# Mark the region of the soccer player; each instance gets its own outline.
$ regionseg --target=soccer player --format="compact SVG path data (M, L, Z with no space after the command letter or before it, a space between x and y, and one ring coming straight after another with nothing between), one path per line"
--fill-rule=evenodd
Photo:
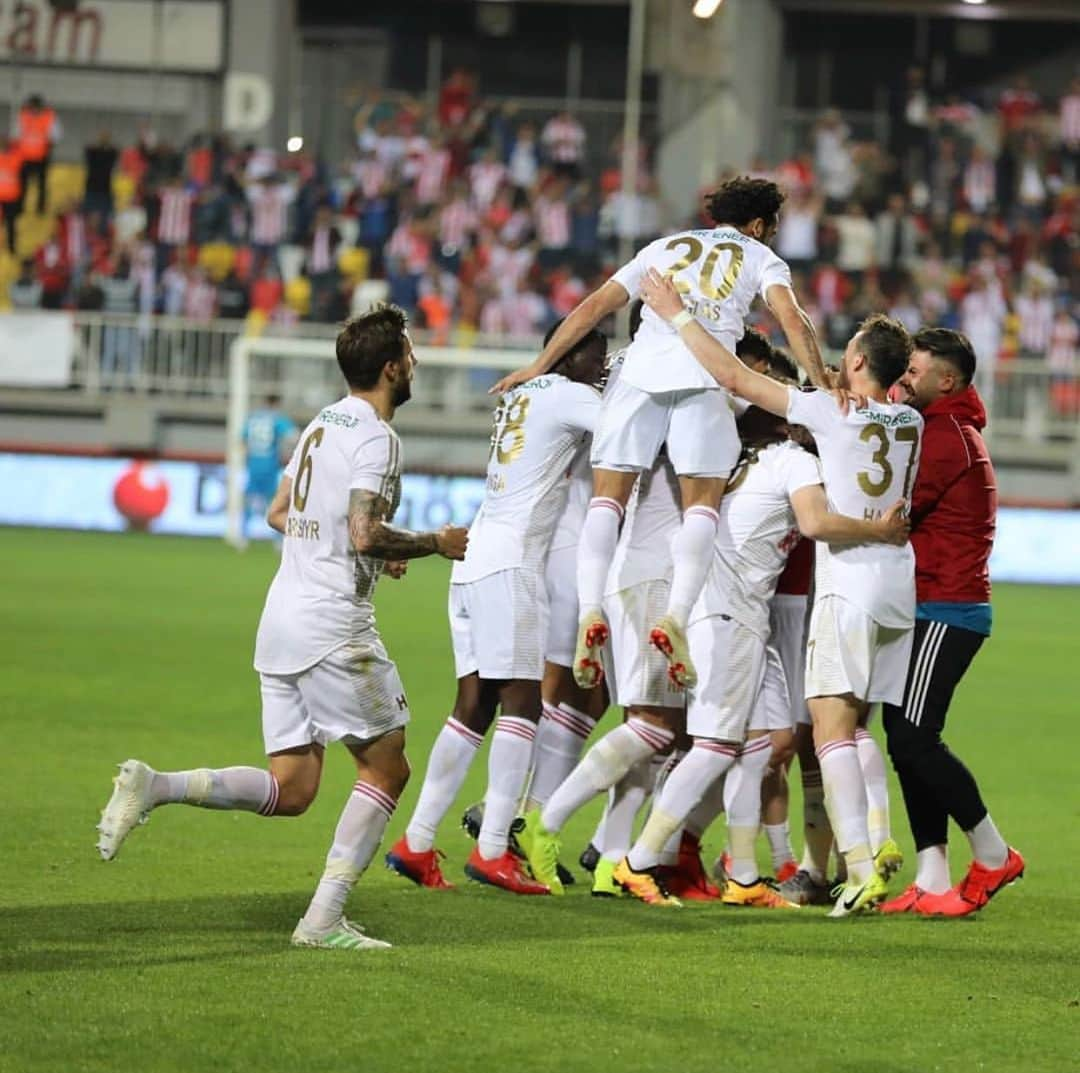
M879 518L866 520L829 511L817 458L788 439L784 421L752 405L738 421L744 452L721 506L713 563L701 596L691 613L689 635L700 660L700 678L688 701L687 728L694 745L670 775L637 842L613 874L626 891L653 905L678 905L657 870L662 848L712 787L739 760L741 791L748 806L737 809L736 823L729 818L732 864L723 898L726 903L774 908L789 907L758 875L754 852L760 813L761 780L772 749L766 729L751 739L746 735L764 682L769 631L769 604L789 550L801 536L852 546L874 542L906 542L907 526L899 502ZM767 380L782 393L789 390L783 383Z
M867 782L854 738L874 702L900 704L911 649L915 609L914 556L910 545L835 547L823 542L817 547L815 595L809 630L805 687L834 835L847 867L847 879L830 914L840 917L874 907L887 895L886 879L902 865L902 855L891 837L873 853L870 843ZM833 508L853 518L879 519L910 494L918 462L922 419L913 408L887 402L886 392L906 369L912 339L899 323L877 315L866 320L846 347L839 376L839 389L855 393L865 403L843 409L827 391L803 392L752 372L696 323L672 283L651 270L641 289L646 303L675 326L694 355L719 382L748 401L809 430L818 446L829 502Z
M913 912L926 915L965 916L980 909L999 889L1023 876L1024 860L1000 835L982 798L974 776L941 738L953 693L991 629L989 560L994 534L997 497L994 470L980 431L986 423L986 412L973 383L976 361L971 342L959 332L936 327L917 332L908 368L898 383L901 397L920 411L925 422L922 457L912 496L912 543L915 555L917 601L914 644L902 702L885 706L884 720L889 750L902 788L917 852L917 871L914 883L882 908L883 912ZM947 855L947 820L950 815L967 835L974 858L964 879L952 888Z
M400 677L377 632L372 597L379 575L400 576L408 559L437 554L456 561L465 557L467 530L449 524L436 532L411 532L389 524L400 499L401 447L390 423L397 408L409 399L416 362L402 310L386 305L348 322L337 338L337 359L349 389L347 396L326 408L307 426L274 495L267 521L284 536L283 558L268 593L256 639L255 666L260 673L263 731L270 770L247 767L160 772L135 759L124 762L100 824L98 848L104 860L113 860L127 835L157 807L178 802L216 810L245 810L265 816L302 814L317 796L326 744L341 740L356 761L358 779L341 815L321 879L306 912L292 934L294 946L360 949L391 945L369 936L342 915L346 898L374 855L409 773L404 747L409 710Z
M495 722L488 767L489 778L478 842L464 869L470 878L520 894L549 894L549 885L529 878L508 846L509 834L532 762L534 739L542 708L541 685L544 671L548 613L543 566L567 492L567 469L586 435L593 431L601 403L598 389L606 355L606 338L597 331L583 340L552 372L535 378L503 395L495 414L484 501L470 530L469 552L451 576L449 614L458 683L454 710L433 746L420 796L405 834L386 855L387 866L422 886L446 888L434 842L437 827L453 803L488 727Z
M610 632L602 614L603 589L627 503L638 473L651 468L663 444L679 478L683 519L673 547L673 573L667 607L657 614L648 638L665 655L675 685L692 686L695 674L685 640L687 617L704 583L717 523L717 509L739 449L728 393L691 357L678 333L648 309L641 329L631 345L618 383L606 398L592 448L593 496L582 531L578 563L578 584L581 613L574 671L580 684L591 687L603 675L600 652ZM783 195L773 182L738 177L726 183L708 198L707 207L716 227L687 231L652 242L571 313L532 365L501 380L493 390L501 390L545 372L581 336L636 295L647 271L662 270L689 299L691 313L706 331L731 350L743 332L743 321L756 295L761 294L778 319L799 362L816 385L826 383L813 325L796 300L787 266L767 245L776 231Z
M278 488L283 463L295 445L296 426L281 409L281 397L276 395L268 395L265 408L251 412L245 426L243 436L246 455L247 477L245 492L244 539L249 536L251 523L254 517L264 515Z

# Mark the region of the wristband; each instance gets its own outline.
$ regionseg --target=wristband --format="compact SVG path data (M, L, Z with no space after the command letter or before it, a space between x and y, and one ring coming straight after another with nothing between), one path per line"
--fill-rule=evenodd
M671 319L670 324L678 331L684 326L692 322L694 318L692 314L687 309L683 309Z

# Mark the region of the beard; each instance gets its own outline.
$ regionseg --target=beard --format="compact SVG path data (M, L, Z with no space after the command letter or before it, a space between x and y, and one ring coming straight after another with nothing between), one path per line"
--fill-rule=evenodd
M399 381L394 384L392 399L392 405L396 408L401 406L411 398L412 392L410 379L406 378Z

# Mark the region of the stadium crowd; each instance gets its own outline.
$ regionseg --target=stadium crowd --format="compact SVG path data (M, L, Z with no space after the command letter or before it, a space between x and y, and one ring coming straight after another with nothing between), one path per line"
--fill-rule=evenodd
M629 200L620 193L619 146L591 145L584 125L568 111L539 123L517 120L513 109L483 101L469 72L458 69L445 81L434 109L417 100L370 93L355 117L355 155L335 168L305 150L284 154L251 145L238 148L224 135L197 135L179 150L144 128L135 144L117 149L106 133L86 148L83 198L48 206L44 180L52 145L62 136L59 120L45 102L32 98L14 119L12 139L0 145L0 194L8 248L15 253L18 218L36 191L38 211L56 214L47 238L19 264L7 295L13 306L181 315L198 321L252 317L257 322L337 321L384 298L404 307L438 341L467 342L477 334L529 337L542 333L617 267L617 248L624 235L637 248L669 226L693 221L661 204L647 152L643 152L638 190ZM1041 100L1021 77L985 108L955 96L936 101L915 68L892 116L890 147L856 139L838 113L822 114L802 151L783 161L751 161L751 174L776 178L789 194L775 248L795 271L795 283L828 346L836 349L868 312L886 311L913 330L922 322L960 328L972 338L988 376L998 361L1017 356L1044 358L1056 372L1077 371L1080 264L1080 78L1055 101Z

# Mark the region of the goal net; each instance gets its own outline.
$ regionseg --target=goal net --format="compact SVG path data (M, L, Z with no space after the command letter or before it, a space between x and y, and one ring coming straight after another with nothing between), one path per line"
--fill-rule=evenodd
M229 352L226 463L227 470L226 541L237 548L245 545L245 497L247 474L244 432L250 410L264 405L267 397L278 396L291 414L311 416L344 394L345 386L336 360L334 335L302 337L238 337ZM422 410L433 433L437 434L440 422L451 423L457 416L493 408L486 389L505 372L519 367L536 354L538 348L432 346L417 344L413 348L419 364L409 411Z

